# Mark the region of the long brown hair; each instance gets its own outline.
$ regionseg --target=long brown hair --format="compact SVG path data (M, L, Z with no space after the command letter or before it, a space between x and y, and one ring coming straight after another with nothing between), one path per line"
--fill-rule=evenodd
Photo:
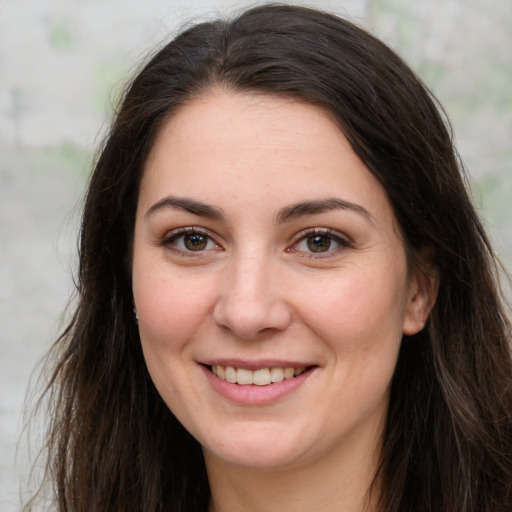
M200 446L180 425L158 395L147 372L132 311L130 256L137 196L144 164L159 127L179 106L217 85L225 89L291 97L323 108L336 121L354 149L387 192L403 232L411 264L421 264L427 253L438 273L439 294L426 328L416 336L404 337L393 381L377 481L384 512L509 512L512 504L512 366L509 343L511 330L500 298L495 257L469 198L448 125L431 94L395 53L367 32L336 16L300 7L269 5L250 9L231 20L203 23L186 30L151 57L128 87L112 127L97 160L83 209L76 310L70 323L53 348L55 367L48 389L52 413L47 435L49 477L59 512L141 511L206 511L209 492Z

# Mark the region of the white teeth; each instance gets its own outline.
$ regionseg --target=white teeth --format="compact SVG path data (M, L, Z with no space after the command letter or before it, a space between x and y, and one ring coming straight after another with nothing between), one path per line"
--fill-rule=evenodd
M264 368L253 371L243 368L236 368L229 366L213 365L210 370L221 379L231 383L236 383L240 385L255 385L262 386L280 382L286 379L290 379L299 375L305 371L307 367L301 367L295 368L291 367L283 368L278 367L268 368Z
M282 368L273 368L270 370L271 376L271 381L275 383L284 380L284 372Z
M227 365L225 372L225 380L231 383L236 383L237 381L237 372L235 368L228 366Z
M246 385L253 384L253 372L250 370L239 368L236 373L237 377L236 382L241 385Z
M294 368L285 368L284 373L284 378L287 379L293 378L294 374Z
M253 383L256 385L267 385L271 383L271 379L270 370L268 369L261 369L253 372L252 379L253 377Z

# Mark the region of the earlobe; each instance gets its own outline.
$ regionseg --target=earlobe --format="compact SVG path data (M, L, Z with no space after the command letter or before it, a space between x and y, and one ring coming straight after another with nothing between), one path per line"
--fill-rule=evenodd
M411 277L409 296L404 318L403 328L402 330L404 335L412 335L417 333L423 329L427 321L429 315L436 301L439 285L439 274L437 269L433 265L426 268L418 268Z

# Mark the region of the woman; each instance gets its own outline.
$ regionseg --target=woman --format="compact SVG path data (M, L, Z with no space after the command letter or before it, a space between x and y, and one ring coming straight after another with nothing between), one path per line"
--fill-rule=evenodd
M48 433L49 463L58 510L230 511L289 510L504 512L512 506L512 407L510 329L498 292L494 255L466 192L451 137L427 90L392 51L358 27L328 14L299 7L273 5L250 9L231 21L203 23L187 30L153 56L130 85L96 164L85 203L81 235L78 304L72 322L56 344L57 363L50 386L54 414Z

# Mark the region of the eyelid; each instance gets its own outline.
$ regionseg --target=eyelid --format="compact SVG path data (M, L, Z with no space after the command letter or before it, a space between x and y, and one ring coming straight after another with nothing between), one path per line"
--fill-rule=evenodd
M160 241L160 245L165 247L169 250L180 255L196 257L203 255L213 250L223 249L221 244L217 241L216 237L207 229L197 226L187 226L174 229L167 232L165 234ZM178 239L189 234L198 234L206 237L214 243L216 247L213 249L206 249L198 251L189 251L183 250L176 246L173 242Z
M288 252L294 252L301 253L308 258L326 258L334 255L345 249L352 248L354 247L354 243L348 236L330 228L315 227L313 228L309 228L301 231L296 234L292 243L286 250ZM327 236L342 246L336 249L324 252L319 252L317 253L301 251L294 249L297 244L307 238L317 235Z
M353 241L346 235L330 228L318 227L313 227L302 230L294 235L292 243L286 248L286 252L299 254L303 257L317 259L331 257L337 254L345 249L354 247ZM217 236L207 229L197 226L186 226L167 231L158 243L176 254L188 257L198 257L203 256L215 250L224 250L223 246L217 241ZM333 250L318 253L303 251L295 248L302 241L315 235L326 236L341 245ZM173 243L178 239L189 234L199 234L206 237L215 244L214 248L200 250L196 251L190 250L183 250Z

